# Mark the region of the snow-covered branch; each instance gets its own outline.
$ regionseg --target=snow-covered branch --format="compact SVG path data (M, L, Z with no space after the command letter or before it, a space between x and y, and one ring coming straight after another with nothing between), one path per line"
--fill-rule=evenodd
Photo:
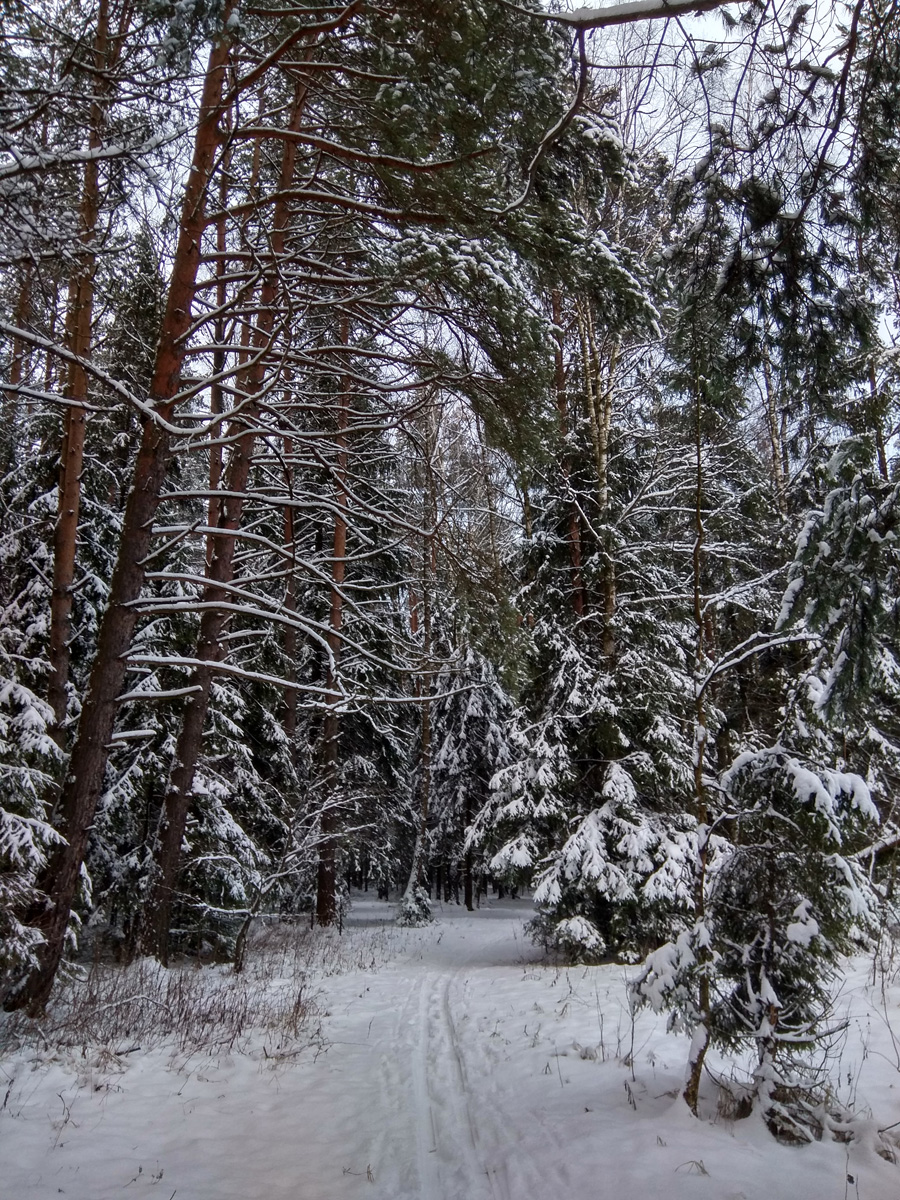
M587 6L566 12L541 12L510 4L509 6L526 15L581 31L654 20L665 20L723 8L734 0L641 0L625 0L625 2L602 7Z

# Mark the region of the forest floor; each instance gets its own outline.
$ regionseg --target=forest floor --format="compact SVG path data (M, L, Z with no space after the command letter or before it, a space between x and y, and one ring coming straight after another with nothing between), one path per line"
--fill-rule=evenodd
M67 1047L29 1040L0 1056L0 1195L6 1200L108 1200L491 1200L695 1200L898 1200L900 1169L875 1153L879 1130L900 1120L900 986L863 960L848 972L837 1006L850 1018L847 1032L831 1046L828 1067L836 1094L854 1105L854 1139L789 1147L776 1142L758 1118L730 1119L726 1094L711 1074L705 1079L702 1120L690 1117L680 1096L688 1043L649 1012L630 1018L622 967L562 968L547 963L523 932L528 902L493 902L472 915L453 905L438 908L434 925L417 931L393 928L388 905L358 897L344 932L305 934L302 953L284 949L289 932L270 932L257 946L237 993L231 968L186 969L243 1014L222 1032L210 1014L203 1036L154 1036L152 1028L107 1028L102 1047L84 1025L79 1046L70 1023ZM94 1001L106 1017L139 999L162 1008L174 1005L168 974L169 1000L154 999L151 970L127 983L141 995Z

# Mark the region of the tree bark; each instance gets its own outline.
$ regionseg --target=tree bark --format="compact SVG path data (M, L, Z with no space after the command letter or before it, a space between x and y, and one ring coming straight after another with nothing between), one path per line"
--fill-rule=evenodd
M464 853L463 867L464 883L464 901L467 911L474 911L474 856L471 847L467 846ZM471 798L468 794L465 801L464 824L466 830L470 829L474 816Z
M347 432L349 411L350 377L343 377L340 390L337 417L337 453L335 469L335 498L336 510L332 547L332 583L327 641L331 653L326 674L326 687L332 692L324 720L322 745L324 802L320 819L320 838L317 871L316 920L319 925L332 925L337 918L336 871L337 835L339 824L337 809L340 721L337 709L337 688L342 644L341 633L343 618L343 586L346 572L347 510L348 503L347 484L348 457ZM342 321L340 340L345 346L349 340L349 326L345 317Z
M219 314L214 324L213 382L210 388L210 411L213 416L224 414L225 408L222 380L225 371L227 358L225 350L226 334L225 310L227 297L226 270L226 218L222 214L216 222L217 281L216 286L216 306ZM215 526L217 519L217 503L214 493L218 491L221 480L223 465L223 450L221 442L223 423L219 421L210 426L209 477L209 496L207 508L207 523L210 528ZM224 214L227 201L229 179L228 174L229 156L226 152L219 188L219 209ZM213 554L213 544L211 539L207 539L206 552L206 567L209 572Z
M705 717L704 693L700 688L706 661L706 626L702 609L702 573L704 536L704 492L702 414L703 391L698 377L695 387L695 538L692 558L693 572L693 601L696 643L695 680L695 718L693 764L695 813L698 829L698 851L694 883L694 908L695 921L698 926L705 920L706 881L708 860L709 814L704 776L704 760L708 739ZM698 1111L699 1090L703 1066L709 1043L711 1016L711 993L709 972L712 964L711 953L705 938L700 938L695 950L699 972L696 998L698 1015L689 1052L688 1077L683 1096L691 1112L696 1116Z
M170 438L163 423L144 415L142 436L124 516L117 562L111 579L109 602L100 626L96 654L59 803L60 827L67 843L52 855L38 883L48 902L28 917L45 941L37 950L37 965L6 1003L9 1008L26 1008L35 1016L44 1010L64 950L66 933L81 874L90 830L102 788L120 695L127 671L127 655L137 619L136 602L145 578L145 561L151 548L152 528L170 455ZM185 190L180 227L150 393L150 403L164 422L171 417L179 384L184 351L183 340L189 329L204 224L206 193L219 141L219 122L228 45L223 38L211 47L203 88L192 163ZM228 2L224 14L227 19L232 4Z
M59 746L64 747L69 673L73 594L87 411L87 375L81 361L68 361L65 395L69 403L63 415L63 432L59 468L58 509L55 529L50 617L48 702L54 712L53 737ZM95 243L100 207L99 170L97 160L89 160L84 165L80 214L80 239L82 247L77 269L70 280L66 321L66 347L80 359L88 359L91 349L96 248ZM93 54L95 69L95 97L91 105L89 149L100 149L107 110L99 91L109 91L108 75L111 64L108 0L100 0Z
M288 504L284 510L284 544L289 557L288 573L286 581L284 608L292 617L297 611L296 564L296 526L294 508ZM285 693L282 726L290 748L291 762L296 766L294 741L296 736L298 704L297 688L286 688ZM284 652L286 660L285 672L288 680L295 683L297 672L296 665L298 648L297 629L289 625L284 630ZM292 464L293 448L293 439L287 436L284 440L285 483L289 497L293 498L293 485L294 468Z
M603 629L601 650L605 659L612 660L615 656L616 572L612 549L610 516L609 461L609 441L612 419L613 387L618 351L617 345L612 348L604 382L590 302L579 303L579 328L588 412L597 477L597 496L604 563L602 584L603 596Z
M164 965L168 962L170 921L195 773L203 742L203 729L208 711L211 685L223 655L221 637L231 614L211 606L229 599L225 586L233 580L236 531L240 528L256 440L259 411L257 397L263 385L267 368L263 355L273 330L278 283L278 262L284 250L289 211L286 199L276 204L273 214L272 252L275 266L264 281L260 292L259 315L252 342L257 361L248 371L247 388L250 398L238 417L244 431L233 447L225 475L224 494L219 502L216 532L209 536L209 565L195 658L204 665L196 667L190 683L195 690L187 699L163 806L154 856L153 880L141 944L146 952L154 954ZM293 176L298 143L286 138L283 148L280 191L287 191ZM306 98L306 87L298 84L288 131L299 129Z
M433 466L436 437L433 422L433 410L428 410L425 443L424 524L427 531L423 541L421 591L424 672L415 681L415 694L421 699L420 738L420 777L418 826L410 873L401 903L401 913L405 903L412 911L415 907L416 890L423 884L425 874L428 820L430 811L432 747L431 706L430 692L431 688L432 614L431 607L432 585L437 563L437 550L435 536L437 525L437 500ZM413 633L418 631L418 618L413 625Z
M31 348L22 338L14 338L12 346L8 382L3 391L2 416L4 429L3 452L0 468L4 473L14 465L21 400L19 389L29 371L31 356ZM14 313L14 324L20 328L26 327L31 318L32 306L31 298L34 269L32 263L27 262L24 266Z

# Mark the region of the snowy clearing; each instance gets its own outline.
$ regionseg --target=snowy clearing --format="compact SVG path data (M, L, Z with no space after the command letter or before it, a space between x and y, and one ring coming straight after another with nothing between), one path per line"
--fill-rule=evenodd
M900 1050L887 1018L897 1018L900 988L875 982L865 962L847 980L839 1002L852 1017L848 1035L830 1069L836 1090L858 1113L854 1143L827 1141L795 1149L778 1144L755 1117L735 1122L717 1109L716 1087L706 1076L704 1121L692 1119L680 1098L687 1040L666 1033L664 1021L643 1012L632 1027L620 967L560 968L544 963L522 930L531 910L528 902L496 902L474 914L446 905L433 926L418 931L381 927L393 910L374 901L358 900L345 933L322 933L303 986L317 988L317 1013L297 1045L280 1047L268 1030L242 1036L231 1051L163 1046L51 1054L20 1050L4 1059L0 1132L0 1194L7 1200L94 1200L147 1194L155 1200L479 1200L699 1198L706 1200L895 1200L900 1194L900 1169L874 1154L876 1131L899 1119ZM225 983L228 969L208 969L209 980ZM298 987L294 980L269 979L268 988Z

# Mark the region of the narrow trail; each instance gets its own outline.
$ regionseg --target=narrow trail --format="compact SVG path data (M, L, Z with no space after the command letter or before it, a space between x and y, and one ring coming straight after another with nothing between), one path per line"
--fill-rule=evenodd
M468 1062L457 1031L458 1024L475 1024L466 1002L467 983L477 974L521 969L522 956L530 951L521 936L521 908L510 906L502 920L496 914L454 914L437 928L420 932L418 950L408 959L384 971L380 983L384 992L394 993L394 1003L385 995L386 1008L398 1014L395 1020L382 1024L378 1044L380 1069L377 1108L381 1122L395 1125L394 1136L379 1138L374 1163L367 1166L377 1182L386 1182L385 1198L414 1197L418 1200L511 1200L505 1170L485 1137L481 1114L476 1115L469 1074L483 1075L488 1060Z
M449 994L456 972L441 973L429 972L424 979L420 992L418 1040L409 1048L415 1083L415 1121L420 1189L422 1197L433 1196L442 1200L506 1200L492 1185L490 1168L484 1159L471 1109L463 1062L450 1010Z
M378 1048L379 1080L368 1080L366 1112L377 1112L382 1133L376 1138L367 1168L376 1183L374 1195L385 1200L528 1200L544 1193L548 1185L566 1187L567 1174L549 1163L559 1158L557 1141L535 1121L531 1127L530 1155L544 1147L552 1152L536 1167L523 1155L511 1131L520 1125L513 1112L516 1100L494 1078L502 1041L492 1016L497 985L518 979L536 952L521 930L530 911L525 905L509 904L470 914L445 908L436 927L419 932L415 951L381 973L378 984L385 1011L397 1014L370 1030Z
M63 1058L38 1055L32 1047L0 1068L0 1196L5 1200L349 1200L593 1200L646 1200L659 1195L671 1200L834 1200L897 1200L900 1172L863 1141L849 1145L826 1140L800 1149L778 1145L760 1120L731 1121L718 1115L716 1087L707 1083L704 1121L691 1117L681 1099L686 1048L652 1012L632 1023L621 966L565 968L544 964L522 928L532 912L528 903L496 902L471 915L454 905L438 909L435 924L420 930L396 930L389 905L358 898L343 934L325 931L317 941L315 970L277 980L316 997L318 1030L282 1057L276 1035L255 1032L240 1051L178 1054L166 1045L120 1056L75 1047ZM865 1064L875 1063L871 1129L897 1119L891 1028L875 1018L866 963L854 984L861 1033L844 1062L857 1079ZM890 1005L900 1011L900 981L891 990Z

